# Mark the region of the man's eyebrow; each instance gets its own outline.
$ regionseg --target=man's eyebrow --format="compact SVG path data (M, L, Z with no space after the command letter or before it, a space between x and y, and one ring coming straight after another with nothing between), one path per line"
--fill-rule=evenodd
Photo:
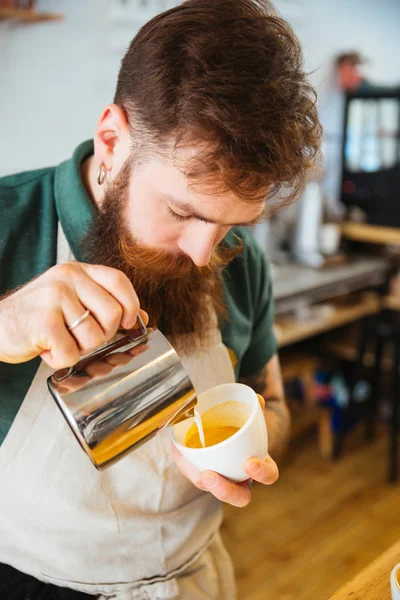
M205 217L196 211L191 205L186 202L175 197L167 193L161 194L161 198L171 203L174 208L178 208L186 213L185 216L194 218L195 219L208 224L215 224L223 226L232 227L236 227L241 226L250 227L255 225L260 222L263 218L263 213L254 219L245 222L237 223L220 223L214 220Z

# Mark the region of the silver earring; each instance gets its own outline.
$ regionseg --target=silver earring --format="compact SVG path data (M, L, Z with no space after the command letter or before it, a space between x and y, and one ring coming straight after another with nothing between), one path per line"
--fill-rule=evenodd
M97 178L97 182L100 186L104 183L106 176L106 171L105 167L104 162L101 162L98 169Z

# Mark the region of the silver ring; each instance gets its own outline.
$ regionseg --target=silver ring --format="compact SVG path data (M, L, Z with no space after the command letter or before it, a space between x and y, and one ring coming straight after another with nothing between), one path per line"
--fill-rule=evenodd
M85 320L90 314L90 310L88 309L87 309L82 316L75 320L68 328L70 331L75 328Z

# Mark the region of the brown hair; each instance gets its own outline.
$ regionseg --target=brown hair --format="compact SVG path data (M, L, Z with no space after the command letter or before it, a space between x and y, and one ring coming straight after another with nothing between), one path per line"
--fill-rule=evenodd
M186 175L193 181L207 182L221 191L231 190L245 200L264 199L268 190L268 198L285 196L288 201L293 199L303 190L311 170L320 157L321 128L316 107L316 96L304 72L300 45L290 25L277 15L267 0L188 0L180 5L157 16L143 26L131 43L122 62L114 101L125 110L130 124L133 148L140 149L139 159L148 155L146 150L161 152L170 149L194 146L198 150L188 164Z
M360 65L368 61L367 59L361 55L358 51L350 51L345 53L339 54L335 59L335 65L338 67L346 63L355 66Z

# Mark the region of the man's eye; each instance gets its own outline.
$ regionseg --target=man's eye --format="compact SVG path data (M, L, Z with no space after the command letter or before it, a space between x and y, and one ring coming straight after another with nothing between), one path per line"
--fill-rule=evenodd
M168 209L168 211L171 216L176 220L181 222L184 221L188 221L193 217L188 216L184 216L180 215L172 210L169 206Z

